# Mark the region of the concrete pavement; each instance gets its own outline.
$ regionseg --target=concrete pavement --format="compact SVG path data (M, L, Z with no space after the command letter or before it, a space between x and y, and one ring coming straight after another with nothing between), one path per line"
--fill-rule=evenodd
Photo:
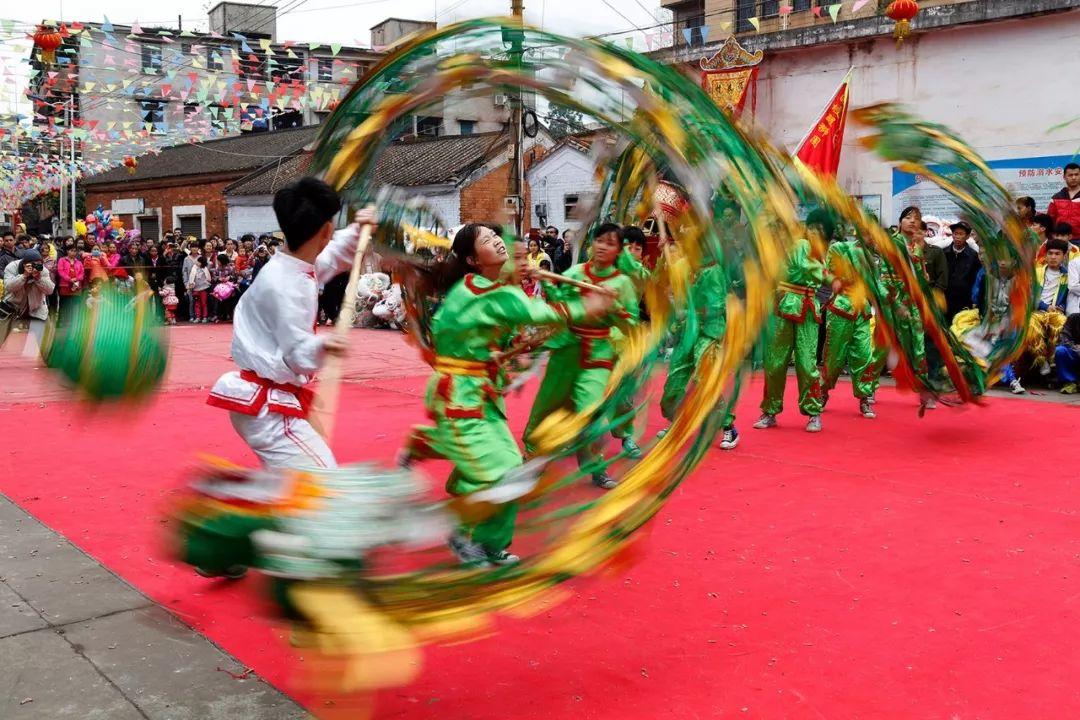
M0 669L0 718L7 720L57 720L68 717L83 720L249 720L280 720L308 717L298 705L244 668L223 651L0 494Z

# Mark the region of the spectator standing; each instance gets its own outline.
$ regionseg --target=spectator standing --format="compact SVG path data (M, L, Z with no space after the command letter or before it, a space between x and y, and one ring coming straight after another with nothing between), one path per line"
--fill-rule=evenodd
M14 233L9 231L3 233L2 240L0 240L0 273L9 264L17 259L16 252L16 241Z
M31 333L40 344L49 312L47 299L54 289L54 283L44 267L40 253L32 249L21 251L18 258L8 263L3 270L4 290L0 307L0 346L2 346L16 321L23 318L30 319Z
M1046 241L1051 235L1055 226L1053 219L1045 213L1041 213L1034 216L1029 227L1036 236L1040 245L1042 251Z
M74 244L66 247L65 256L59 259L57 263L57 272L59 283L60 302L59 313L60 319L65 322L71 305L78 302L82 294L85 281L85 270L82 263L77 254Z
M527 259L530 267L539 268L541 262L546 261L551 265L551 257L541 249L540 241L536 239L529 239L527 246Z
M187 286L193 299L193 323L209 323L208 306L208 299L212 278L206 256L197 255L196 260L187 279Z
M258 274L270 259L270 251L266 245L260 245L256 251L254 259L251 264L252 274L251 278L253 282Z
M169 267L167 261L159 254L159 250L156 244L150 244L148 254L145 259L147 270L147 282L156 295L169 276Z
M977 252L967 244L971 234L971 227L965 222L959 222L952 225L952 243L944 253L947 262L948 276L945 292L946 300L946 319L950 326L956 314L970 306L975 280L982 265Z
M1017 213L1026 227L1030 227L1037 212L1035 202L1033 198L1029 196L1025 196L1016 199L1015 205Z
M542 249L550 258L554 258L560 249L562 244L560 240L558 227L550 225L545 228L545 232L542 241Z
M178 286L184 287L184 293L187 299L187 319L193 322L196 321L195 303L196 301L195 295L191 292L189 279L192 277L192 270L198 265L197 260L201 255L201 250L197 244L190 244L187 249L187 252L181 263L180 275L181 281Z
M555 257L552 258L552 263L553 271L560 274L565 273L573 264L573 256L572 239L573 235L571 230L565 230L561 242L561 246L558 250Z
M231 321L233 309L238 299L236 294L238 277L234 266L229 260L227 255L223 252L217 255L215 263L212 269L212 281L211 318L212 322L225 321Z
M1068 223L1073 230L1073 240L1079 239L1076 234L1080 229L1080 164L1070 163L1063 168L1065 187L1052 197L1046 213L1057 223Z

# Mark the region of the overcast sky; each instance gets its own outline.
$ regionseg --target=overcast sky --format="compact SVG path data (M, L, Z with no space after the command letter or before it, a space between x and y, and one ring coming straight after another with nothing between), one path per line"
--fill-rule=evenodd
M441 24L471 18L509 13L511 0L331 0L251 0L252 4L270 4L279 7L278 39L308 42L335 42L358 45L370 45L370 27L389 17L437 21ZM101 22L104 13L112 22L127 24L136 19L143 25L176 26L177 14L182 14L185 28L206 29L208 10L217 0L179 0L166 4L148 3L144 0L37 0L28 3L12 0L1 3L0 17L38 23L42 18ZM526 20L545 29L569 35L585 35L652 26L671 14L660 10L658 0L524 0Z
M141 0L35 0L31 2L3 1L0 5L0 18L17 20L13 36L5 35L0 43L0 62L4 66L6 78L0 89L0 112L27 113L29 106L22 93L26 86L25 65L19 61L28 56L32 41L22 33L32 32L33 25L44 20L102 22L106 15L112 23L128 25L137 20L142 26L176 27L181 13L185 30L207 30L207 12L218 0L175 0L166 7ZM471 18L509 14L511 0L335 0L249 0L253 4L278 6L278 40L370 46L370 27L389 17L436 21L441 25ZM671 15L660 7L660 0L524 0L526 22L556 33L575 36L617 33L609 38L617 43L633 36L636 50L646 50L645 35L658 33L655 27Z

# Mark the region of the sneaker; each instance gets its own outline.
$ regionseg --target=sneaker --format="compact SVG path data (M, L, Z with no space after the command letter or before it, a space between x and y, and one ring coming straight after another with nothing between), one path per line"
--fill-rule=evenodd
M1011 381L1010 386L1012 394L1021 395L1026 393L1026 389L1022 386L1018 378Z
M196 573L202 577L207 578L223 578L232 580L236 580L244 577L249 569L245 566L239 565L234 565L226 568L222 571L211 571L205 568L199 567L195 568Z
M592 484L598 488L606 490L614 489L619 483L606 472L601 472L593 475L592 478Z
M499 567L506 567L515 565L520 562L520 558L516 555L511 553L504 549L497 552L492 552L488 551L486 555L489 564Z
M767 429L776 427L778 423L775 415L763 414L757 422L753 426L754 429Z
M643 453L641 449L632 438L628 437L622 440L622 448L627 458L634 459L638 459L642 457Z
M1070 395L1077 394L1080 389L1076 383L1068 383L1061 388L1061 394Z
M937 409L937 400L932 397L927 399L925 403L925 409L930 410Z
M807 432L814 433L822 432L822 423L820 415L817 416L811 416L805 428Z
M739 433L735 427L731 427L724 429L722 439L719 445L720 448L724 450L732 450L739 444Z
M877 418L868 397L860 401L860 411L863 417L869 419Z
M458 531L451 535L448 544L450 549L463 565L474 567L489 567L488 554L483 547L473 541L466 535Z
M876 395L872 395L867 398L866 397L866 402L871 406L876 404Z

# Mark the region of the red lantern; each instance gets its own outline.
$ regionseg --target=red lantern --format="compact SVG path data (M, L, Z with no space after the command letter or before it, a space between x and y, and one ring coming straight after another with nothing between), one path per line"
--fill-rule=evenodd
M887 8L884 14L896 22L893 35L896 38L898 47L911 33L910 21L919 13L919 6L917 0L894 0Z
M136 157L132 156L125 156L123 159L123 164L128 170L129 174L133 175L136 171L138 165L138 161Z
M54 26L48 25L40 25L33 37L34 43L41 51L41 58L44 63L51 65L56 63L55 51L62 45L63 37Z

